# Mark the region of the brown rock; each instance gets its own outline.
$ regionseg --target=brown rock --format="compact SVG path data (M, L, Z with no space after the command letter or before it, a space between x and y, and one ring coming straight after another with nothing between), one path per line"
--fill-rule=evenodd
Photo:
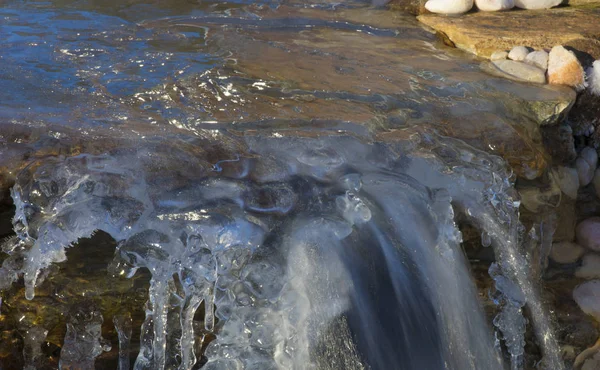
M551 84L567 85L575 88L578 90L582 90L585 86L585 73L579 61L573 52L566 49L562 46L554 46L550 52L548 64L548 82Z
M460 17L450 17L428 14L418 16L418 20L437 31L443 33L459 48L483 57L489 58L494 51L504 49L509 50L518 45L525 45L537 49L551 48L556 45L563 45L578 39L577 46L596 45L594 41L600 39L600 7L600 3L598 7L583 9L566 7L544 10L512 11L506 12L481 12L465 14Z

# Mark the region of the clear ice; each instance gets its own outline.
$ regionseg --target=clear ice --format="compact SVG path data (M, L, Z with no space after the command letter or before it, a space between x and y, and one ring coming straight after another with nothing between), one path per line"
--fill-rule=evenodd
M18 237L6 242L3 250L11 255L2 266L1 280L4 287L23 275L28 299L32 299L49 266L66 259L66 249L101 229L119 242L109 272L121 278L130 278L142 267L152 274L135 369L191 369L199 360L203 339L211 332L217 337L205 349L206 369L334 369L338 363L349 369L396 368L503 369L503 360L481 311L460 244L462 238L454 222L455 211L469 215L483 231L485 240L495 248L499 261L493 272L498 290L503 294L503 309L493 323L499 328L515 369L520 367L525 323L521 310L525 304L532 310L535 327L545 340L546 357L553 369L560 369L548 319L527 276L518 244L518 213L508 174L501 160L479 152L464 156L470 149L462 143L424 133L413 133L410 142L421 141L418 148L405 142L363 143L353 137L293 138L245 138L245 154L228 155L233 160L215 165L201 157L188 159L195 180L176 188L162 181L144 147L101 155L83 155L34 161L18 175L12 194L16 207L14 227ZM93 308L72 314L61 355L61 368L93 368L94 358L109 347L101 337L102 314ZM119 370L127 369L131 337L131 318L122 315L113 319L119 338ZM41 329L26 337L29 362L35 362ZM202 322L196 321L199 308L203 307Z

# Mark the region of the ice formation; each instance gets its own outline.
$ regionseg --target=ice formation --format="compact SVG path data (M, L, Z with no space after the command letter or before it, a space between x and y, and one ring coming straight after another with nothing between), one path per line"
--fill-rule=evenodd
M17 209L13 224L18 236L4 245L10 256L0 269L4 288L23 275L28 299L33 297L51 264L65 260L65 249L101 229L119 242L109 272L123 278L131 277L142 267L152 274L135 369L192 368L198 361L205 334L216 334L203 354L208 360L205 369L241 368L256 369L323 368L333 358L347 369L380 368L436 368L445 364L458 369L502 369L502 361L484 319L460 247L461 236L454 223L455 208L477 221L500 257L496 286L506 296L504 309L496 321L516 365L519 361L525 322L520 308L528 304L551 365L560 370L547 317L528 277L518 244L518 208L503 161L472 150L460 142L421 133L412 135L409 142L368 144L351 137L293 138L245 137L245 148L234 155L219 147L220 160L210 162L208 153L186 159L193 181L163 182L154 161L147 157L148 148L122 149L100 155L83 154L66 158L54 157L34 161L18 175L12 194ZM92 368L94 358L108 347L100 336L101 313L90 307L87 315L75 313L68 327L61 359L62 368ZM131 338L130 318L117 316L113 320L119 336L120 369L129 368L126 356ZM195 319L199 307L204 307L201 326ZM24 265L15 262L25 256Z

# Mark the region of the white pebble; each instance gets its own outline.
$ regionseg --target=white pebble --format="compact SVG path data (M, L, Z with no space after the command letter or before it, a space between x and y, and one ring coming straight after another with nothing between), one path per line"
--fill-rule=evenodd
M514 7L514 0L475 0L475 4L478 9L484 11L497 11L506 10L510 9Z
M473 0L430 0L425 4L425 8L429 11L433 13L446 14L460 14L468 12L473 6Z
M547 9L561 4L563 0L515 0L515 6L524 9Z
M525 61L527 63L538 67L544 70L547 70L548 66L549 53L545 51L541 50L537 50L539 51L534 51L530 53L526 56Z
M490 60L494 61L495 60L503 60L507 59L508 55L508 52L506 51L496 51L491 54Z
M514 46L510 51L508 55L508 58L515 61L524 61L528 54L529 54L529 50L527 47L523 46Z

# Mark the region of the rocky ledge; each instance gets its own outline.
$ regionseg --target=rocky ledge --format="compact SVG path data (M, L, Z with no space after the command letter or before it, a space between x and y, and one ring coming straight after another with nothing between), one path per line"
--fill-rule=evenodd
M509 12L475 12L453 17L433 14L423 14L418 16L418 20L433 29L456 47L465 50L482 57L490 58L493 53L501 48L509 50L518 45L526 45L536 49L550 49L557 45L574 48L584 54L590 60L600 59L600 3L591 3L586 7L568 7L540 10L513 10Z

